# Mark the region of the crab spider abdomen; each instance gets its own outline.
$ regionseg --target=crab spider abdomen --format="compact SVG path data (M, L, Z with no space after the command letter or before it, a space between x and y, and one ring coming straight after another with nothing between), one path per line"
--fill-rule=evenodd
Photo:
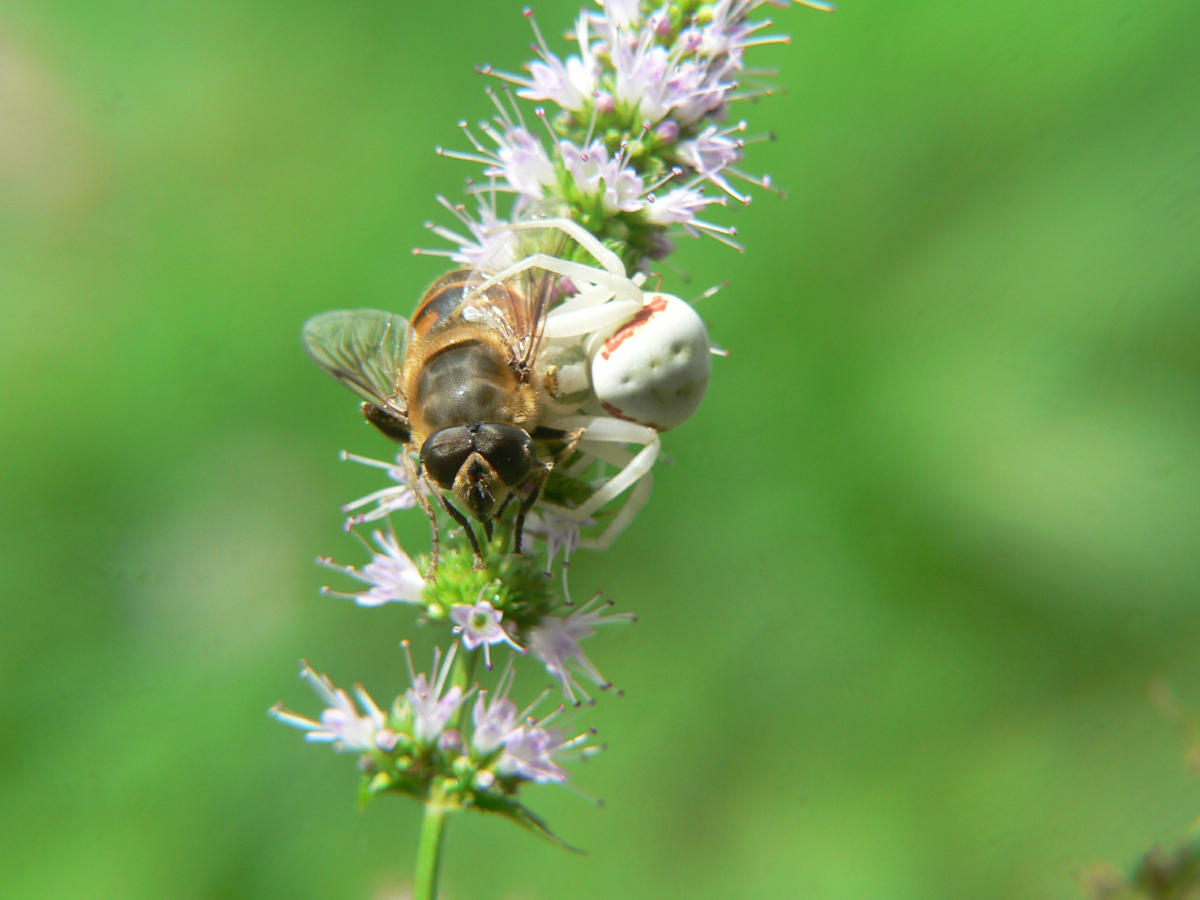
M696 411L706 391L711 368L710 344L704 322L690 305L679 298L660 293L646 293L644 307L630 318L597 334L589 341L590 375L595 396L610 415L664 431L682 424Z

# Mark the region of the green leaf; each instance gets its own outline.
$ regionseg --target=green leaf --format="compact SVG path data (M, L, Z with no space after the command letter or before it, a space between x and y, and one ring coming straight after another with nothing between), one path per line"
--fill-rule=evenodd
M482 793L475 796L475 806L482 811L497 813L530 831L552 844L574 853L583 854L587 852L582 849L567 844L564 840L551 831L545 821L522 804L511 798L494 794Z

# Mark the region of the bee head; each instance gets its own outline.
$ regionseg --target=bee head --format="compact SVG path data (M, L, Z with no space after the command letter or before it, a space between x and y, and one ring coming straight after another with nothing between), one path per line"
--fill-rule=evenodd
M443 490L452 491L456 498L465 505L473 517L482 522L489 521L514 487L526 481L530 474L540 465L533 451L533 442L528 433L517 426L485 423L455 426L435 432L425 442L421 450L422 465L429 477Z
M481 453L473 452L467 459L458 472L453 484L453 493L467 508L471 515L479 521L486 522L493 517L501 500L508 496L509 490L495 469Z

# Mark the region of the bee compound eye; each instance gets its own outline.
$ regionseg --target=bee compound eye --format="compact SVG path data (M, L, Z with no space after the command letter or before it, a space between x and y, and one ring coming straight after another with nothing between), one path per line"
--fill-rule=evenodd
M520 427L497 424L482 424L476 433L474 442L476 450L484 456L506 485L513 487L525 479L536 465L531 436Z
M420 453L421 463L427 474L442 488L446 490L452 489L457 473L474 449L475 439L465 426L455 426L440 430L431 435L423 444Z

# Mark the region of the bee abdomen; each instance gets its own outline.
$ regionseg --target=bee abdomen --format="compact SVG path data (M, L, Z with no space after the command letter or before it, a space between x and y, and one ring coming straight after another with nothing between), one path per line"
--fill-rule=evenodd
M437 352L426 361L416 380L413 407L420 410L426 426L430 431L470 423L506 421L505 407L516 379L511 370L495 348L475 339L453 344Z

